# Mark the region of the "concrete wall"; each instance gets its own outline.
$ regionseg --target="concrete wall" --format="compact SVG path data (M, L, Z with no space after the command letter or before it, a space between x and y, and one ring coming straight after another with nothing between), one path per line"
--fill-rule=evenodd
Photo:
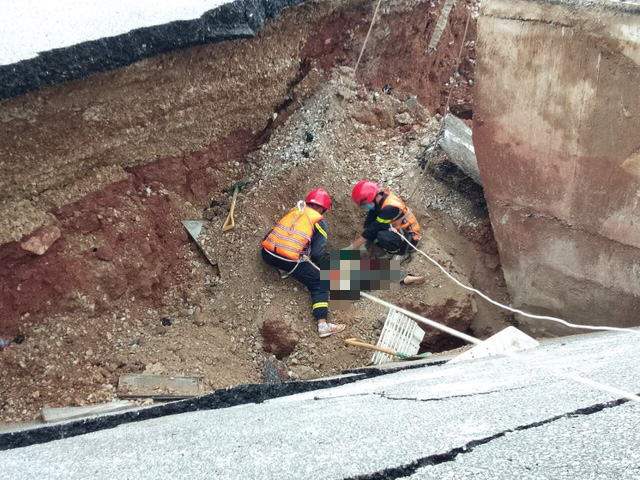
M604 2L509 0L484 0L478 26L476 108L474 118L474 140L481 175L507 283L514 306L538 313L552 314L581 324L640 325L639 275L640 271L640 80L640 5ZM533 333L560 333L564 330L551 323L521 319Z

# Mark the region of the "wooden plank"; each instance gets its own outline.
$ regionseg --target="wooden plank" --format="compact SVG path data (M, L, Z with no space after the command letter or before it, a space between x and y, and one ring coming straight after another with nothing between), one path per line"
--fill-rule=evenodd
M87 416L105 414L132 408L136 406L133 402L123 400L101 404L79 407L47 408L42 408L41 413L43 421L47 423L53 422L57 422L85 417Z
M119 397L124 398L150 398L158 400L168 400L188 398L200 395L204 393L204 388L200 377L141 374L125 374L120 376L117 391Z

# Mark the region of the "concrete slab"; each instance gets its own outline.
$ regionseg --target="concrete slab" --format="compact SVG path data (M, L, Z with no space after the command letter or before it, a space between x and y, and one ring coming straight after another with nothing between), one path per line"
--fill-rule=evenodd
M539 342L523 332L514 327L509 326L476 346L449 361L449 363L454 363L492 356L513 353L519 351L537 347Z
M117 389L118 396L122 398L151 398L159 400L171 400L187 398L197 396L204 393L204 387L199 377L177 376L142 374L125 374L120 376Z

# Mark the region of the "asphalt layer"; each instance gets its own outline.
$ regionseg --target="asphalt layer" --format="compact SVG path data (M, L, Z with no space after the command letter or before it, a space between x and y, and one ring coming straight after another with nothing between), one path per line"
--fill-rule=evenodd
M40 53L37 57L8 65L0 66L0 101L59 83L85 78L93 74L117 69L146 58L170 51L197 45L208 44L234 39L254 37L266 20L277 16L283 8L303 4L307 0L235 0L204 13L201 17L193 20L176 21L161 25L136 29L124 34L81 43L65 48L55 49Z
M605 392L557 376L556 371L569 371L632 393L640 391L640 363L637 334L607 333L562 338L542 343L540 347L520 353L517 358L489 358L451 365L427 366L354 381L347 384L234 407L186 413L137 422L102 431L3 452L1 478L165 478L407 478L599 478L638 479L640 405Z

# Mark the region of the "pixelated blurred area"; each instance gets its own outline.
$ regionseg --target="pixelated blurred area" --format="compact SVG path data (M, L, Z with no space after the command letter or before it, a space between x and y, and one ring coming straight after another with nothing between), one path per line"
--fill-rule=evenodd
M351 301L360 299L360 292L374 290L390 290L390 282L400 282L407 274L400 269L400 261L396 260L373 258L364 255L358 250L331 250L320 265L321 270L320 274L321 288L330 290L331 309L344 310L349 308Z

